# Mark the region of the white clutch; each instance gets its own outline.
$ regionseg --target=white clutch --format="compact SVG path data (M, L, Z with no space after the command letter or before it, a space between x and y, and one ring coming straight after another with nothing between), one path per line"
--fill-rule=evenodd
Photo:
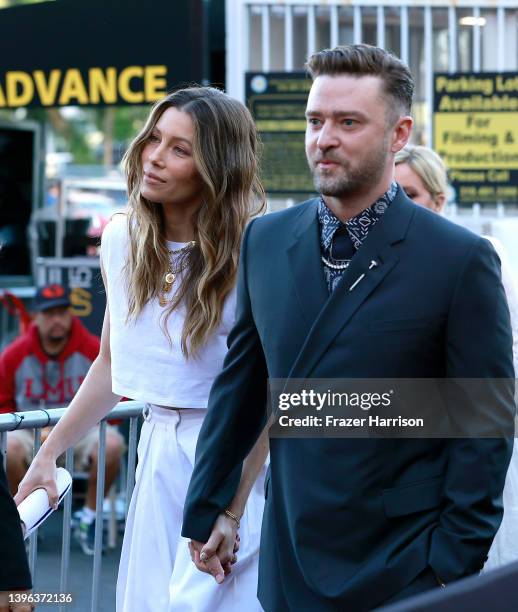
M18 509L21 521L24 527L24 538L28 538L48 517L53 512L53 508L50 506L47 493L45 489L41 488L35 490L30 494L19 504ZM72 484L72 477L66 469L59 467L56 472L56 480L58 492L58 505L70 489Z

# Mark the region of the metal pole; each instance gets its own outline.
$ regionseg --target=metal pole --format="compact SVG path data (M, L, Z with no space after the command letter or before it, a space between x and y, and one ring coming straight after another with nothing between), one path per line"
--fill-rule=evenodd
M285 71L293 71L293 10L291 4L284 7L285 15L284 25L285 29Z
M481 68L481 43L480 16L480 7L476 6L473 9L474 24L473 29L473 72L480 72Z
M135 482L135 473L137 442L138 416L130 419L129 437L128 460L126 492L126 508L125 512L127 517L130 502Z
M0 433L0 450L2 454L2 458L4 470L5 472L7 469L7 431L3 431L1 432Z
M498 47L497 62L497 69L499 73L505 70L505 43L506 35L505 12L505 8L501 6L497 8L497 43Z
M307 11L307 55L309 56L315 52L316 48L316 25L315 6L313 5L309 5Z
M424 11L424 47L425 69L425 96L428 119L426 129L426 142L427 146L432 147L433 131L433 73L434 68L433 64L433 33L432 10L431 6L425 6Z
M409 61L409 39L408 16L408 6L404 5L400 7L400 53L401 59L404 63L408 65Z
M456 7L451 5L448 9L448 22L449 54L448 69L451 74L457 72L457 24Z
M377 7L377 46L381 48L385 48L385 26L384 11L384 7L381 5Z
M261 18L262 28L262 71L266 72L270 72L270 22L269 5L263 5L262 8Z
M94 558L91 612L97 612L99 607L99 601L100 591L99 587L101 574L102 558L103 522L103 507L104 495L105 473L106 432L106 421L101 421L99 428L98 463L97 472L96 507L94 550Z
M243 3L242 0L226 0L225 7L226 51L225 50L226 64L226 87L228 94L244 103L245 99L245 81L244 76L246 71L249 70L249 57L250 35L249 37L250 6Z
M338 6L334 4L330 8L330 42L331 48L336 47L339 43L339 23Z
M361 8L358 4L353 7L353 39L355 44L358 44L362 42L362 17Z
M64 250L65 226L66 221L65 216L67 208L66 199L67 201L67 189L66 182L64 179L61 184L60 196L57 203L57 214L55 232L55 249L54 256L57 258L62 258L64 254Z
M37 547L37 529L29 537L29 563L30 571L32 578L34 584L36 580L36 569ZM33 460L36 455L41 445L41 429L36 427L35 432L33 454Z
M63 594L67 592L68 580L68 574L70 554L71 524L72 498L72 490L66 496L64 502L64 507L62 531L62 549L60 575L60 593ZM66 452L65 467L69 473L73 474L73 448L69 448ZM59 608L60 612L67 612L68 604L61 604Z

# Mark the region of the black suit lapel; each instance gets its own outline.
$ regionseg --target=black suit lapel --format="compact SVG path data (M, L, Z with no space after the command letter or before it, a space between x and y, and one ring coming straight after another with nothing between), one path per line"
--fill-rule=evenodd
M335 337L348 322L367 297L371 294L398 262L399 258L394 248L395 244L403 240L416 207L403 193L400 188L393 202L383 216L370 232L362 246L354 257L335 290L328 299L316 318L290 373L290 378L303 378L308 377ZM305 298L311 300L311 296L306 296L304 284L300 288Z
M287 250L290 266L290 272L293 277L296 296L308 326L312 325L328 299L329 295L322 266L317 211L318 200L314 199L300 206L304 208L296 221L293 236L293 240L288 246Z

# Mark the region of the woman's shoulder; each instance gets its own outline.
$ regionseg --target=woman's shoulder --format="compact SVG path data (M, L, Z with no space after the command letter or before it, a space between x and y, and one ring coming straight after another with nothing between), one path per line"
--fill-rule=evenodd
M128 220L129 216L127 212L118 212L113 214L103 230L101 241L103 246L107 246L107 243L118 242L122 240L127 240L128 234Z
M124 229L128 230L127 229L129 216L129 212L127 210L123 210L117 212L112 215L105 228L105 230L112 231L120 231Z

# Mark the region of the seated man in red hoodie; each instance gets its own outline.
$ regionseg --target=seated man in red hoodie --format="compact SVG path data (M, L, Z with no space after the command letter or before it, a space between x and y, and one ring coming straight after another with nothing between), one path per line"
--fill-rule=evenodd
M68 293L61 285L51 285L38 289L33 304L34 320L27 332L8 345L0 355L0 413L66 406L72 399L86 375L100 348L100 340L88 331L71 311ZM93 555L94 527L96 500L98 426L91 429L74 449L74 465L76 470L88 470L89 474L86 501L76 533L85 553ZM34 439L33 430L21 429L8 433L7 454L7 472L10 490L14 496L32 458ZM105 493L109 490L118 473L121 454L124 449L124 440L116 428L108 424L106 438L106 458ZM42 438L46 437L49 431L42 430Z

